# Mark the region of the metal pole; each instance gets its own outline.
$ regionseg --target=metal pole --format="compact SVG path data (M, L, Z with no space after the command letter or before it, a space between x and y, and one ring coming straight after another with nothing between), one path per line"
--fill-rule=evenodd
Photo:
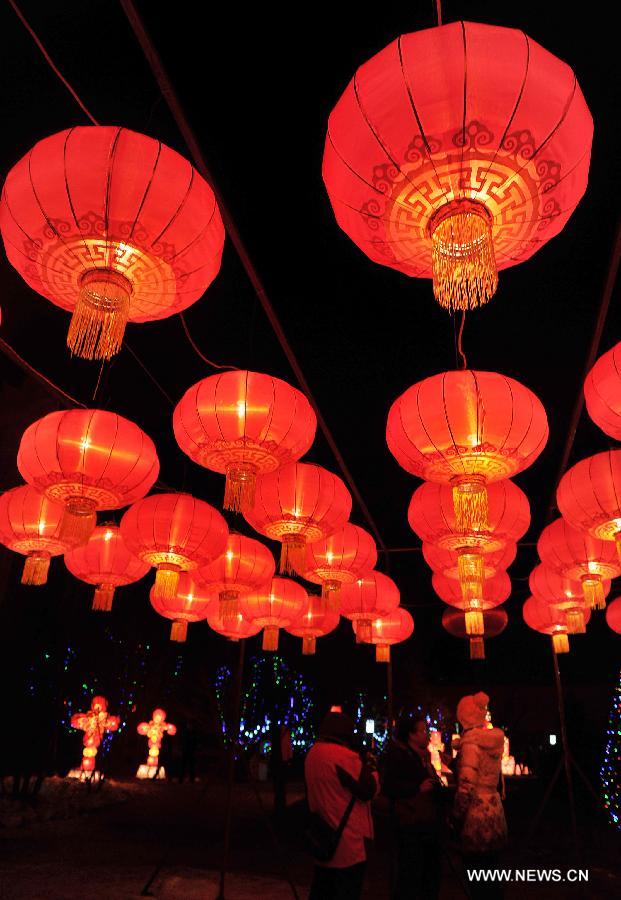
M387 665L387 686L388 704L387 702L388 710L388 731L389 737L392 733L394 716L393 701L393 677L392 660L390 660Z
M552 644L553 665L558 707L561 738L562 745L563 763L565 771L570 812L570 817L575 856L578 866L580 865L581 851L578 834L571 766L571 756L567 736L564 700L557 655Z

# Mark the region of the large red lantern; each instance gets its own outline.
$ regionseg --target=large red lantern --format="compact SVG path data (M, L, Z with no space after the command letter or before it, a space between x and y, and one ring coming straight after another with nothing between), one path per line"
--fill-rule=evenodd
M152 606L159 615L172 620L170 639L177 642L186 642L188 624L204 621L207 617L210 606L213 602L213 595L206 586L194 578L191 573L181 571L174 596L162 596L157 593L156 586L152 587L149 596Z
M376 663L389 663L391 659L391 645L404 642L410 638L414 630L414 619L408 611L399 606L391 613L373 620L371 628L371 636L369 642L376 647Z
M470 654L470 659L485 659L485 649L484 640L497 636L504 631L508 622L507 612L501 607L483 611L484 626L482 635L471 635L467 630L463 614L455 609L446 609L442 616L442 625L448 633L456 637L469 640Z
M159 463L155 446L149 437L134 423L114 413L101 410L74 409L53 412L36 421L27 428L21 439L17 459L18 468L24 480L52 500L63 504L65 508L60 535L71 544L85 543L96 524L96 511L121 508L144 496L156 481L159 473Z
M621 440L621 341L598 359L585 380L584 389L585 400L588 413L592 420L603 432L616 440Z
M400 605L400 593L398 587L392 579L380 572L374 571L359 578L351 584L344 584L341 589L340 608L341 614L352 621L355 629L358 643L369 642L371 637L371 629L373 620L391 613Z
M465 370L446 372L427 378L411 387L394 402L389 412L386 437L389 449L405 470L425 480L452 485L457 529L463 531L486 527L488 506L486 486L514 475L531 465L543 449L548 439L547 417L543 405L529 389L513 379L496 373Z
M551 636L554 650L557 654L569 652L569 630L566 612L552 606L546 602L531 595L525 602L522 610L524 622L532 629ZM584 622L586 627L592 613L587 607L584 611Z
M286 631L296 637L302 638L302 655L314 655L316 651L316 638L325 636L336 629L340 620L338 612L333 611L328 608L326 600L320 595L309 595L301 615L296 618L291 625L287 626Z
M23 485L7 491L0 497L0 542L12 551L26 555L22 577L22 584L31 585L44 585L47 581L51 557L62 554L69 548L69 544L61 539L60 534L64 508L61 504L52 502L29 485Z
M591 608L602 610L605 606L605 593L604 582L621 574L621 567L613 544L596 538L587 533L573 528L564 519L559 518L544 528L537 544L538 553L543 563L565 577L581 582L585 600Z
M207 621L209 626L217 633L232 641L237 641L251 637L257 634L261 631L261 626L249 621L241 612L237 612L234 616L223 617L219 610L219 602L217 598L209 607L207 613Z
M176 406L173 417L173 426L176 439L183 452L200 465L226 475L224 507L237 511L254 503L256 476L274 471L283 465L298 460L311 448L316 432L316 416L305 395L285 382L269 375L241 370L212 375L192 386Z
M533 596L538 600L545 602L553 609L562 611L565 615L569 634L585 633L586 629L585 620L585 609L591 608L585 599L582 582L565 577L557 571L544 564L540 564L534 568L529 577L529 586ZM610 590L610 581L606 581L601 585L606 596Z
M374 540L365 530L348 522L343 528L324 539L307 545L303 563L297 570L304 578L314 583L322 585L322 595L332 610L337 611L341 584L352 583L360 577L372 571L377 563L377 552Z
M342 528L350 516L352 503L350 494L342 480L331 472L315 464L293 463L257 478L254 504L243 510L244 517L255 530L271 539L282 542L281 571L291 573L303 566L305 545L321 540Z
M621 562L621 450L614 450L600 453L579 462L564 474L557 490L557 505L564 519L574 528L586 531L600 540L615 541Z
M178 592L180 573L197 569L216 559L225 549L228 536L228 528L224 519L217 510L205 502L184 493L154 494L134 504L123 516L120 526L122 537L128 549L142 560L157 569L153 594L162 599L174 599Z
M269 550L258 541L238 534L229 534L224 552L216 560L199 570L198 574L200 578L219 598L220 613L224 619L235 617L238 612L238 599L241 594L257 590L262 586L271 581L275 573L275 565L273 557Z
M609 627L618 634L621 634L621 597L617 597L608 604L606 611L606 621Z
M463 553L444 549L428 542L423 542L422 551L425 561L432 571L443 575L448 578L459 580L463 575L462 571L464 566ZM517 544L513 541L508 541L503 548L482 555L483 579L489 579L498 573L503 572L514 562L517 552Z
M279 632L280 628L287 628L300 617L306 605L308 596L306 591L302 586L288 578L276 577L267 585L260 590L240 597L240 613L253 624L263 628L263 641L262 646L264 651L274 651L278 649Z
M74 354L91 359L108 359L120 350L127 321L142 322L161 319L183 310L200 298L219 270L225 233L213 191L189 162L161 142L129 130L113 126L79 126L40 140L10 171L4 185L0 207L0 227L9 261L35 291L73 314L66 343Z
M148 563L144 562L128 550L124 543L118 526L114 524L106 524L95 528L87 543L66 553L64 558L67 568L76 578L96 586L92 606L93 610L109 611L112 607L115 589L136 582L146 575L150 567Z
M497 288L497 271L527 259L548 240L561 231L586 189L593 128L591 116L572 69L518 30L467 22L455 23L401 36L359 68L329 117L322 174L338 224L370 259L414 277L433 278L434 297L448 310L473 308L489 300Z
M505 602L511 594L511 582L509 576L504 572L500 572L492 577L484 579L481 585L471 586L467 590L455 580L437 573L432 576L432 588L442 601L463 611L466 631L469 635L482 636L484 631L484 611L495 608Z

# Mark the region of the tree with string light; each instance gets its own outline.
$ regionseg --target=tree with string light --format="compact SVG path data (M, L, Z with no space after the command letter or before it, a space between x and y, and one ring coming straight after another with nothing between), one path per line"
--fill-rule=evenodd
M611 822L621 829L621 673L614 691L609 719L603 762L600 773L604 806Z

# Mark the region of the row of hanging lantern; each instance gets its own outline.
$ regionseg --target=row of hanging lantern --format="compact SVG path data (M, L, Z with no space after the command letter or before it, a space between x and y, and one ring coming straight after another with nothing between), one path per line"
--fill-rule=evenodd
M611 580L621 574L621 450L611 449L578 462L563 475L557 489L557 504L562 516L542 530L537 546L541 563L532 572L529 581L532 596L527 599L523 608L524 621L534 630L551 635L556 652L569 652L569 635L584 634L592 611L605 609ZM594 422L607 436L621 439L621 344L618 344L598 359L585 380L584 389L587 411ZM613 631L621 632L621 598L617 598L606 610L606 620Z

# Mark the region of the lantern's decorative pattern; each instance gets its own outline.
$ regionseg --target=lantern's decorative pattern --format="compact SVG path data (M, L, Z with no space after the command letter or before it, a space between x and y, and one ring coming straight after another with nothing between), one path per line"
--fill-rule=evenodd
M560 518L544 528L537 544L538 553L543 563L550 568L570 579L581 582L585 599L590 608L602 610L605 606L605 581L615 577L621 573L621 564L618 558L613 544L571 527L564 519Z
M119 509L144 496L156 481L159 473L159 463L155 446L149 437L134 423L114 413L101 410L74 409L53 412L36 421L27 428L22 437L17 458L18 468L24 480L53 501L62 503L65 508L61 529L61 537L74 545L86 543L95 526L97 510Z
M557 505L564 519L574 528L588 532L595 537L605 541L615 541L621 562L621 450L613 450L594 455L577 463L562 476L557 492Z
M566 611L551 606L546 602L531 595L525 602L522 611L524 621L531 629L551 636L554 650L557 654L569 652L569 629ZM585 628L588 623L591 615L590 609L586 608L584 612L584 620Z
M256 590L272 580L275 573L275 565L273 557L269 550L258 541L238 534L229 534L224 552L215 560L198 571L198 577L206 584L208 588L219 596L220 612L224 619L236 617L238 611L238 599L241 594Z
M585 609L590 609L590 604L585 600L582 582L569 579L543 563L534 568L529 577L529 586L533 596L538 600L548 604L553 610L560 610L565 616L569 634L580 634L586 632ZM607 595L610 589L610 581L603 582L603 591Z
M110 715L107 711L107 699L102 696L93 696L90 710L84 713L77 713L71 716L71 727L84 731L83 744L83 753L81 767L81 773L94 773L97 752L105 732L113 732L119 729L120 717Z
M140 766L137 773L137 778L144 778L165 777L165 773L159 764L159 756L163 737L166 733L171 737L175 735L177 730L175 725L166 721L166 713L163 709L157 708L152 712L152 719L148 722L142 722L137 727L138 734L146 736L148 741L148 755L146 763Z
M65 508L60 504L52 502L29 485L23 485L7 491L0 498L0 542L9 549L26 556L22 577L22 584L31 585L41 585L46 584L51 558L64 553L70 545L60 537L61 524Z
M593 121L572 69L518 30L466 22L458 22L401 36L359 68L329 117L322 174L338 224L370 259L414 277L433 278L434 297L448 310L473 308L488 301L497 289L497 271L524 261L561 231L587 187Z
M344 584L341 589L340 607L342 615L351 620L355 627L357 642L370 642L373 619L391 614L400 604L400 593L398 587L392 579L380 572L374 571L350 584Z
M298 619L304 610L308 599L307 592L302 586L288 578L274 577L271 582L260 590L240 597L239 605L241 614L253 624L263 628L263 651L274 651L278 649L279 630L290 626Z
M237 641L251 637L257 634L261 631L261 626L250 621L240 612L233 616L223 617L219 609L220 603L218 598L215 598L213 602L209 605L207 612L207 621L209 626L217 633L232 641Z
M332 611L337 613L341 584L353 582L363 575L370 573L377 563L377 552L374 540L365 530L348 522L343 528L324 539L307 545L303 565L296 571L307 580L322 585L322 594Z
M584 386L584 393L588 414L596 425L605 433L617 441L621 441L621 341L598 359L586 378Z
M184 310L201 297L219 270L225 232L213 192L188 161L158 141L124 128L109 126L85 126L63 131L38 142L8 173L0 204L0 226L8 259L32 289L73 314L66 342L73 353L88 359L108 359L120 350L127 321L142 322L161 319Z
M617 597L608 604L606 611L606 621L609 627L618 634L621 634L621 597Z
M286 631L296 637L301 637L303 642L302 649L303 655L314 655L316 651L316 639L330 633L336 629L340 620L339 613L329 609L326 599L321 595L308 595L302 614L295 619L292 624L286 627Z
M216 559L226 548L228 528L222 515L210 505L185 493L154 494L134 504L124 515L121 521L121 534L128 549L142 560L157 569L153 594L163 600L173 600L177 594L180 573L202 567Z
M158 614L172 621L170 640L177 642L186 642L188 625L194 623L205 620L214 596L205 585L195 579L187 572L180 572L174 597L159 595L155 586L151 589L149 597L152 606Z
M483 632L479 635L472 635L468 632L464 615L456 609L446 609L442 616L442 625L448 633L456 637L469 640L471 659L485 659L485 649L484 640L497 636L504 631L508 622L507 612L501 607L483 611Z
M257 532L282 543L281 571L292 574L304 565L304 553L306 545L320 540L332 534L344 526L350 516L352 503L350 494L342 480L337 476L318 465L303 463L292 463L274 472L257 477L254 505L243 510L244 518Z
M414 630L414 620L410 613L402 607L398 607L387 615L373 619L369 643L376 646L376 663L389 663L391 659L390 647L395 644L404 642L410 638Z
M115 589L136 582L146 575L150 566L131 553L125 546L118 526L111 523L96 527L85 545L80 546L65 554L65 563L69 571L77 578L85 582L96 586L93 599L92 610L111 611Z
M299 460L310 448L316 433L316 416L305 395L282 380L268 375L242 370L212 375L189 388L174 410L173 426L176 439L183 452L200 465L226 475L224 507L238 511L253 504L257 475L274 471L283 465Z

